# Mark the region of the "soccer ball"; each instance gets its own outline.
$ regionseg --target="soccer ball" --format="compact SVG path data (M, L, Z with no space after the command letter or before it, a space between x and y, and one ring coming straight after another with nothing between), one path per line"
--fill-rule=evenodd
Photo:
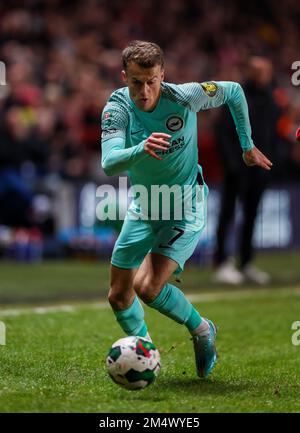
M113 344L106 358L106 362L108 373L112 380L120 386L129 390L139 390L144 388L154 382L161 368L160 359L160 355L154 344L148 340L139 336L129 336L118 340Z

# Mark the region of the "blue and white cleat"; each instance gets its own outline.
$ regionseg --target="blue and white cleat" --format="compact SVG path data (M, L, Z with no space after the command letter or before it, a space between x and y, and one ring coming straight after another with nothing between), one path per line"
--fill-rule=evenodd
M196 371L198 376L202 378L207 377L214 367L217 360L217 353L215 345L215 341L216 337L217 329L213 322L207 319L205 319L209 326L209 332L205 333L201 333L197 335L192 337L194 347L196 367Z

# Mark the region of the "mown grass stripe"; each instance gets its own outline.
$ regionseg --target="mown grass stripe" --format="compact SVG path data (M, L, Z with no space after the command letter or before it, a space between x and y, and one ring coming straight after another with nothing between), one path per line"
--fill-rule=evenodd
M295 288L268 289L238 290L209 293L193 293L185 295L192 302L207 302L245 299L250 298L253 296L257 296L261 297L268 296L276 291L276 295L285 296L290 294L293 295L300 295L300 287L293 287ZM79 304L55 305L47 305L36 307L26 307L5 309L7 308L0 309L0 317L7 316L17 316L25 314L43 314L65 312L74 312L84 308L92 308L101 309L110 307L107 301L101 302L83 302Z

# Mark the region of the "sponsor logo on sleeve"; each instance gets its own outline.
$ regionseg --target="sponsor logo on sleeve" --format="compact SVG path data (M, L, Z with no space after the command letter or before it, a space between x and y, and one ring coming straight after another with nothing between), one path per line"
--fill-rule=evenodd
M112 113L110 111L106 111L103 115L102 124L102 128L105 129L109 128L111 126L112 120Z
M216 84L212 82L205 82L200 84L206 94L211 97L215 96L217 92L218 88Z
M103 129L102 132L102 138L107 138L107 137L117 133L118 131L118 130L114 128L109 128L111 129Z

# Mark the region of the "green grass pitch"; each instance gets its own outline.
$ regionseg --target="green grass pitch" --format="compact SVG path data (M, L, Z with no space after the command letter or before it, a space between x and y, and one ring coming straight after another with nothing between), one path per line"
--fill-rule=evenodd
M124 335L117 324L108 305L96 303L89 300L79 302L80 286L84 289L87 280L76 281L76 263L74 267L73 285L68 281L65 295L55 298L54 293L59 287L59 268L63 269L64 264L57 264L57 274L53 273L54 264L44 264L27 270L34 276L25 280L25 285L32 281L30 294L23 287L22 304L27 300L32 304L35 291L38 300L50 300L52 305L62 299L74 308L69 311L34 310L35 305L20 308L16 305L2 305L0 309L0 320L6 324L6 346L0 346L0 412L156 412L160 413L177 412L300 412L300 391L299 370L300 346L292 345L292 322L300 320L300 290L297 265L299 258L288 256L282 269L286 284L276 277L278 270L276 260L283 262L281 258L261 258L261 262L274 270L275 286L262 289L248 286L237 289L220 288L211 283L208 291L201 285L206 277L209 286L209 271L204 271L204 280L200 269L191 268L187 270L183 286L188 283L192 290L199 298L193 302L202 314L214 320L218 327L217 347L220 357L217 365L208 379L202 380L196 377L192 344L186 329L155 311L145 307L146 317L151 335L161 354L162 369L155 383L142 391L126 391L114 384L106 373L105 358L111 344ZM7 289L11 288L10 299L18 300L21 276L15 266L15 277L11 275L10 264L0 264L2 279L0 298L9 300ZM98 265L82 264L82 273L86 266L91 273L92 287L100 272ZM44 293L39 293L40 287L34 283L38 273ZM70 279L72 263L66 265L66 275ZM107 272L107 265L103 266L103 275ZM87 297L93 296L91 287Z

